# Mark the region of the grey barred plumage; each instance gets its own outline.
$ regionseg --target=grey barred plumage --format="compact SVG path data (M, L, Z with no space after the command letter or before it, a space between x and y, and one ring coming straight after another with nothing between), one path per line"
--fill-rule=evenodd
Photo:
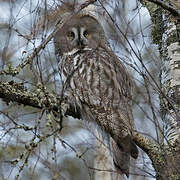
M111 136L112 145L114 156L114 162L117 168L118 168L128 176L129 174L129 163L130 155L136 159L138 155L138 151L136 146L131 138L131 132L133 128L133 118L131 106L132 99L131 98L132 85L130 76L124 66L112 51L107 41L102 27L96 19L87 15L83 16L77 15L64 25L57 33L54 40L56 55L59 62L59 68L63 83L64 91L64 96L66 96L80 108L82 118L87 120L96 122L103 130Z

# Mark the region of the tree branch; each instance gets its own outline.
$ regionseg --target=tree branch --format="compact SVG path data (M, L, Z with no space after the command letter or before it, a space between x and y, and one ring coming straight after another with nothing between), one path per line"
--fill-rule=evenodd
M145 152L146 152L150 159L151 159L152 163L153 166L156 171L156 176L157 180L166 180L164 179L171 180L179 180L180 178L179 169L177 168L179 164L180 158L180 143L178 140L174 145L174 146L169 145L159 144L149 139L142 134L136 131L134 131L133 134L133 139L138 146Z
M159 6L160 6L164 9L170 12L175 16L176 16L180 17L180 10L178 9L177 9L169 4L163 1L159 0L140 0L142 1L146 1L151 2L158 5Z
M46 109L51 111L58 112L61 102L65 103L67 101L63 99L61 99L50 93L46 92L45 92L41 89L37 89L36 91L40 93L34 93L27 90L23 85L19 83L16 83L13 81L10 82L0 82L0 98L2 98L5 102L9 103L10 102L15 102L19 104L21 104L25 106L29 106L40 109ZM66 112L66 115L72 116L75 118L80 118L80 114L77 108L75 110L75 108L72 104L68 103L68 107L69 107Z

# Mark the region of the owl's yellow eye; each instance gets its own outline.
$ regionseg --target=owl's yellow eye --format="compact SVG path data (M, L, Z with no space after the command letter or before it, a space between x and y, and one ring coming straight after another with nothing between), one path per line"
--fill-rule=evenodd
M89 35L88 31L86 29L83 34L86 39Z
M75 37L75 35L73 31L69 31L71 32L68 32L67 37L71 40L73 40Z

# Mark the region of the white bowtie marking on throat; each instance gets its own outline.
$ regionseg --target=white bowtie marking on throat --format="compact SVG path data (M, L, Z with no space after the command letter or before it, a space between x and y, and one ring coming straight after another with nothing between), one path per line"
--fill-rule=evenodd
M75 48L69 52L64 53L62 54L66 56L69 55L67 56L73 55L79 51L80 49ZM85 51L89 51L93 49L91 48L86 47L81 50Z

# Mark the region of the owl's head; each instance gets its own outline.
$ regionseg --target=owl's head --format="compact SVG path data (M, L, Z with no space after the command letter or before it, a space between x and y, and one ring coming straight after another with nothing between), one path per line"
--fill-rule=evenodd
M84 15L86 16L78 16L74 17L70 20L64 24L64 25L56 34L54 38L54 41L56 54L62 55L65 53L71 52L74 50L81 50L89 48L87 49L93 49L97 48L100 44L104 43L105 37L104 32L102 27L99 23L95 18L88 15Z

